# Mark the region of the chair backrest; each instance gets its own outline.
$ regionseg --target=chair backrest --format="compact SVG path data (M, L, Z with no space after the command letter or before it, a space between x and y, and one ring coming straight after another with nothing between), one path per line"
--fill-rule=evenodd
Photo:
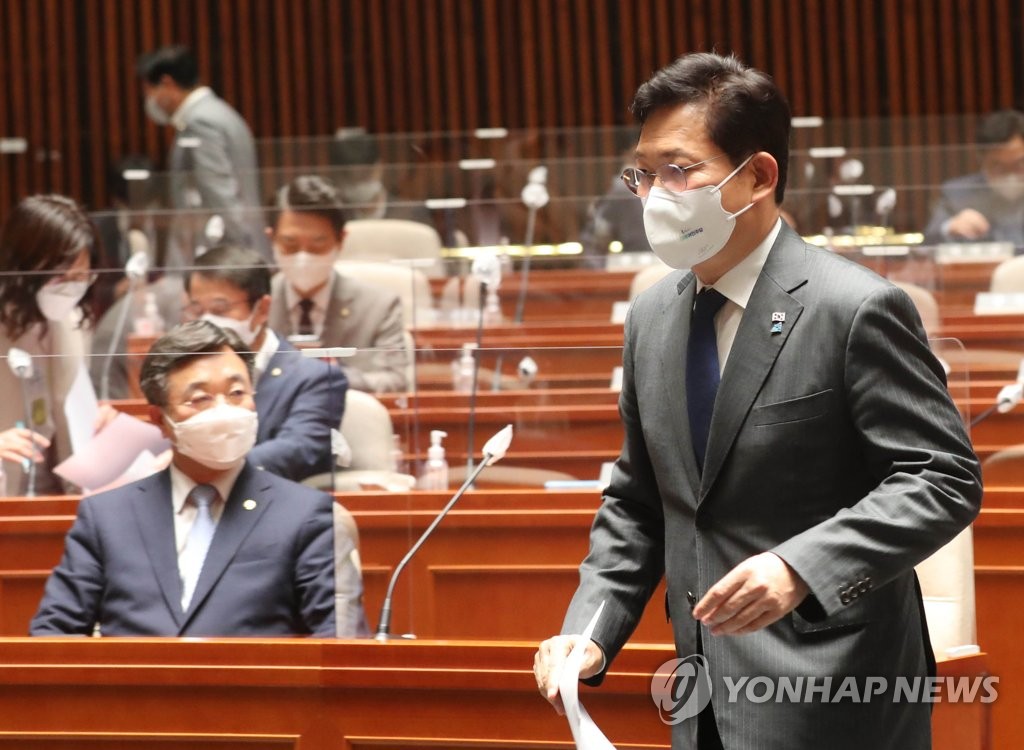
M636 273L633 278L630 286L629 299L631 301L643 291L652 286L675 269L661 262L656 263L646 267Z
M392 451L394 442L392 421L387 408L371 394L349 388L346 394L345 410L340 427L340 431L352 450L351 464L346 469L353 470L387 470L391 469Z
M441 243L440 236L434 228L418 222L396 219L362 219L347 222L345 226L346 234L342 247L342 253L345 258L384 261L397 258L402 259L422 258L439 259L441 255Z
M972 528L968 527L950 542L916 567L921 586L929 633L936 658L942 659L950 648L977 644L974 577L973 540Z
M398 264L365 260L349 260L346 255L335 264L336 271L342 275L384 288L396 294L402 302L404 322L407 328L415 327L416 323L431 322L434 318L434 301L428 277L420 269Z
M363 606L363 592L359 546L359 532L352 513L336 501L333 506L336 636L341 637L364 637L370 634Z
M941 321L939 306L933 294L923 287L909 282L895 282L895 285L907 292L916 307L921 318L925 330L928 335L932 335L940 329Z
M982 462L983 485L988 486L992 485L1007 486L1016 486L1024 484L1024 444L1017 444L995 452Z
M1024 255L1003 261L994 269L990 284L990 291L996 293L1005 293L1024 292Z

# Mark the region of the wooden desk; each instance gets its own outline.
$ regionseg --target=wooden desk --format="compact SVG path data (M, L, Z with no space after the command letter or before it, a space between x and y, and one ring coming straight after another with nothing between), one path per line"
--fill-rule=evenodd
M567 750L574 748L567 725L538 694L531 669L535 644L516 642L376 642L299 640L7 639L0 642L0 750L104 750L153 746L162 750L245 750L299 748L303 750L445 748L541 748ZM676 656L669 647L629 645L620 653L600 689L581 688L581 699L593 718L615 745L636 750L669 747L670 733L650 697L651 678L659 665ZM937 703L933 715L936 750L981 750L987 747L985 705ZM940 675L977 675L986 672L983 656L940 663Z

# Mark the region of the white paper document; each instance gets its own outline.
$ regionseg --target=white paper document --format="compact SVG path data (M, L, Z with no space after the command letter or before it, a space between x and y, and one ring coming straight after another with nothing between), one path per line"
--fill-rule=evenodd
M585 656L585 647L592 635L605 604L602 602L584 631L576 646L567 658L559 678L559 690L568 723L578 750L615 750L614 746L597 726L579 700L578 683L580 672Z
M139 463L140 454L158 455L170 447L170 443L155 425L120 412L108 425L81 449L76 449L73 455L53 469L58 475L86 490L93 490L110 484L121 477L130 469L136 475L132 479L141 478Z

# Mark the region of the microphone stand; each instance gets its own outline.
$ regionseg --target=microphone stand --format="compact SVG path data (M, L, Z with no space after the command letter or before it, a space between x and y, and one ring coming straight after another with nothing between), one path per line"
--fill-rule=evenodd
M474 362L469 401L469 413L467 429L467 477L473 470L474 463L473 454L475 423L475 413L478 385L479 361L479 354L482 344L482 337L484 310L485 289L487 285L481 280L480 285L478 319L476 335L476 347L473 353Z
M970 425L972 428L984 421L990 416L998 410L1001 404L997 402L984 410L971 420Z
M391 637L390 632L393 592L399 576L415 554L421 547L466 491L470 488L477 477L488 465L493 455L485 451L483 459L466 479L455 494L409 550L396 567L389 582L383 602L378 627L375 637L378 642L386 642Z

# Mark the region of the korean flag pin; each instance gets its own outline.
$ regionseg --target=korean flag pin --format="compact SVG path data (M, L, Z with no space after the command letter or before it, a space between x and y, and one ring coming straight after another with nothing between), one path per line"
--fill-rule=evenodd
M771 335L778 334L782 332L785 319L785 312L772 312L772 324L770 330Z

